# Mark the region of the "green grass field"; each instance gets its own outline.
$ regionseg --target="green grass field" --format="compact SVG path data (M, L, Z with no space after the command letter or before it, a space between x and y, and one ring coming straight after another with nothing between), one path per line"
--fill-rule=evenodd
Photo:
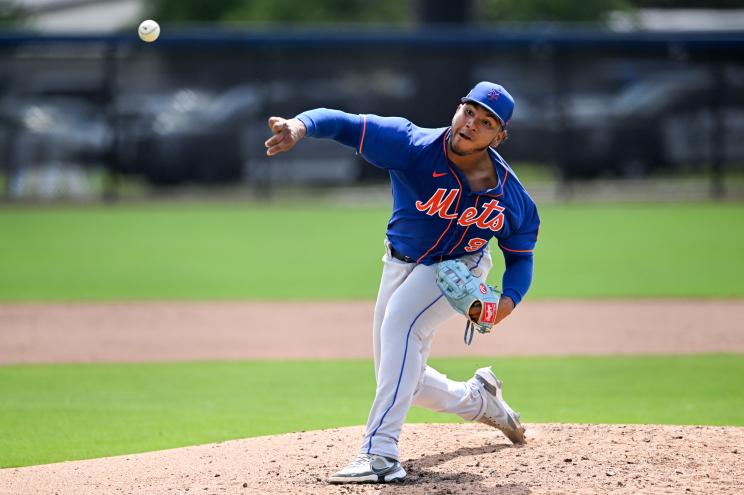
M129 453L291 431L364 424L374 391L371 362L355 361L310 361L99 365L9 366L0 368L0 466L8 467ZM468 379L477 367L492 363L505 384L505 395L527 422L658 423L683 424L744 425L744 356L710 355L706 356L582 358L435 359L430 363L455 379ZM456 417L413 408L408 421L458 421Z
M173 204L169 205L13 208L0 210L0 301L35 300L270 299L375 298L381 267L382 244L389 207L298 206L294 207L240 205ZM542 226L536 257L536 272L529 298L702 297L744 297L744 204L703 204L553 205L541 208ZM500 285L498 268L490 282ZM502 257L496 252L497 268Z
M372 362L352 360L348 361L308 361L102 365L0 366L0 466L8 467L137 452L276 433L364 424L374 392ZM527 422L649 423L729 425L744 425L744 356L710 355L704 356L646 357L511 358L492 361L496 370L505 383L505 395ZM490 363L488 358L434 359L431 364L455 379L468 379L476 368ZM457 417L413 408L408 421L459 422Z

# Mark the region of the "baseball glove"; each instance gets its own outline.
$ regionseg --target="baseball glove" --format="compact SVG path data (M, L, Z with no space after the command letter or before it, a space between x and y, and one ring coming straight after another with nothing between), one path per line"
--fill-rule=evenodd
M450 260L439 263L437 270L437 284L453 308L467 318L465 329L464 340L468 346L472 341L475 329L481 334L490 332L495 320L500 294L496 289L488 285L482 280L474 276L463 262L458 260Z

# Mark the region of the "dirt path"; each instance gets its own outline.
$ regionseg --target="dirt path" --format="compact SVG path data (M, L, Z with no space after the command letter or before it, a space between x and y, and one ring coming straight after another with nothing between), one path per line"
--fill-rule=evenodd
M360 427L262 437L166 451L15 469L0 470L0 494L167 494L171 493L210 494L465 494L638 494L739 494L744 476L744 428L617 425L528 425L528 445L514 448L498 431L479 424L406 425L401 440L402 460L409 473L408 479L401 485L331 486L324 481L326 476L347 462L356 449L361 433Z
M371 356L371 325L373 306L372 302L304 303L217 302L164 302L157 303L59 304L0 304L0 363L164 361L266 358L335 358ZM490 336L477 335L471 348L462 343L463 319L455 317L440 329L433 345L432 356L484 355L665 354L718 352L743 353L744 346L744 300L695 302L662 300L644 301L570 301L526 302Z

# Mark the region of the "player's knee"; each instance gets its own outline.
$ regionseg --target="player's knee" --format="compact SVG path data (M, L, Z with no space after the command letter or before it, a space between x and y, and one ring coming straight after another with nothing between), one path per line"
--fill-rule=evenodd
M383 331L387 329L392 330L398 330L402 327L408 328L414 320L416 314L411 314L402 307L398 305L389 305L386 310L383 317L382 324Z
M433 326L427 314L421 314L420 310L414 313L406 305L389 305L382 321L382 334L389 334L400 335L404 337L409 336L421 342L423 342L432 337Z
M388 308L382 323L382 330L383 334L389 334L391 333L404 336L409 333L414 333L415 327L415 314L411 314L408 312Z

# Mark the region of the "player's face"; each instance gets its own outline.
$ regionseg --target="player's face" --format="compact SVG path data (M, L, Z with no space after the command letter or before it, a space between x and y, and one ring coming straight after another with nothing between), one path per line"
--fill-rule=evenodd
M485 151L490 146L496 146L504 139L505 134L499 121L489 112L480 106L469 103L464 103L459 105L453 118L450 139L450 148L455 154L463 156Z

